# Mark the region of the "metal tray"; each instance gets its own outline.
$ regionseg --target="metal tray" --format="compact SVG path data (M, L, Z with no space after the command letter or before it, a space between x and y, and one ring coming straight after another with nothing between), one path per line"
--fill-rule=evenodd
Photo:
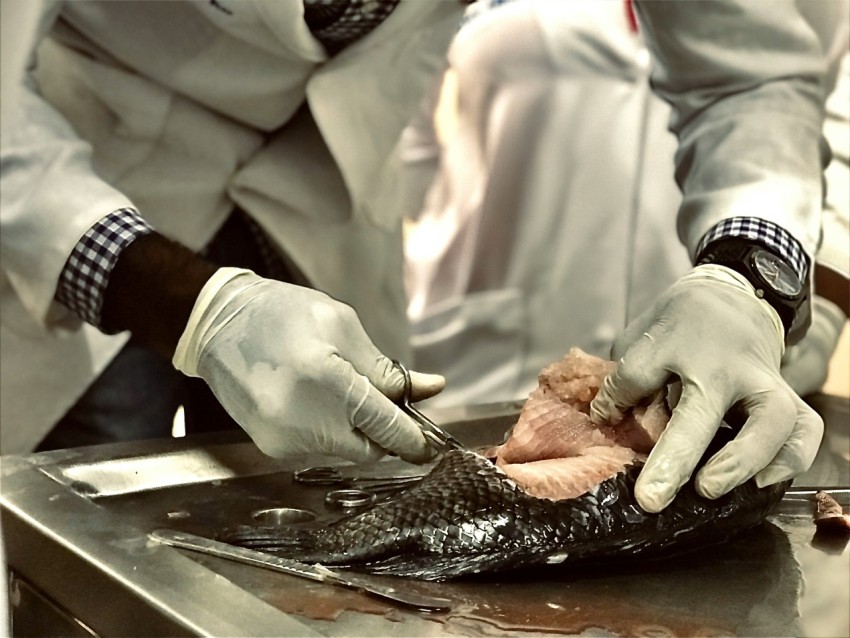
M458 601L448 614L425 614L403 609L356 592L160 545L147 538L149 532L163 526L209 537L225 526L260 520L285 525L322 525L342 514L324 504L325 487L306 487L293 482L292 470L327 461L304 457L296 463L265 458L241 432L173 440L112 445L2 458L2 520L11 571L97 634L340 636L520 635L541 632L592 636L850 635L846 604L850 595L850 554L845 541L816 538L812 517L813 505L806 496L785 499L766 524L722 546L690 556L599 571L559 569L449 583L428 583L406 580L398 585ZM828 436L811 473L798 480L798 485L848 485L850 426L846 399L826 398L814 406L828 419ZM429 414L469 446L497 443L519 413L516 403L433 411ZM391 458L380 465L389 470L411 466Z

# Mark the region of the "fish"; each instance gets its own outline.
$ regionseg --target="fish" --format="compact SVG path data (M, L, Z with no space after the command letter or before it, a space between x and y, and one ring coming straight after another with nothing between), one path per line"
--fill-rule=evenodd
M541 372L539 388L531 394L508 440L485 450L448 450L421 482L374 505L321 527L282 527L242 526L222 532L219 540L302 561L358 571L436 581L508 572L579 565L607 565L643 558L664 558L723 542L762 522L790 485L790 481L759 488L752 479L713 501L699 495L691 479L662 513L648 513L641 508L634 496L634 485L652 442L664 428L658 424L669 417L661 395L652 397L621 426L594 427L587 416L589 404L611 364L573 349L560 361ZM731 427L723 427L703 457L703 462L735 435ZM588 362L595 372L585 373Z

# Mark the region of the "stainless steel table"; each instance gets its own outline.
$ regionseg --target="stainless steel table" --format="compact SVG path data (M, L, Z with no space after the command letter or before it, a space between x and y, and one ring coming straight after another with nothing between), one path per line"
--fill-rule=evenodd
M242 433L92 447L0 458L2 524L11 574L12 611L18 631L45 635L346 636L520 635L543 632L588 636L717 636L721 635L850 636L850 553L843 539L830 541L814 536L811 499L788 496L762 526L701 554L603 571L552 569L538 573L451 583L403 582L403 586L456 599L454 611L441 614L406 610L352 590L312 582L158 544L147 533L163 526L208 536L223 526L252 521L263 510L292 509L327 517L321 488L293 484L292 471L320 461L305 457L292 464L265 458ZM811 400L828 422L826 438L812 470L797 481L796 486L850 486L850 401L821 395ZM519 405L500 404L430 412L432 416L470 446L496 442L515 418Z

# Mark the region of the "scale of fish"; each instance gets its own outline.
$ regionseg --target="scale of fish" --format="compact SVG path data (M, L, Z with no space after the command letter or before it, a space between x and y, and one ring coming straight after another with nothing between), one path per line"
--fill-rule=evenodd
M692 482L686 484L668 507L658 514L645 512L634 499L634 485L646 455L670 414L665 414L660 428L651 415L664 401L657 398L628 422L613 428L594 428L587 415L589 404L612 364L574 349L561 361L541 371L539 388L532 393L512 434L504 444L480 453L464 450L449 451L420 483L389 499L323 527L242 527L222 533L221 540L301 561L376 573L439 581L475 574L522 570L540 565L610 563L638 557L659 557L687 552L726 540L744 530L760 523L783 495L790 481L759 489L751 479L716 501L698 496ZM706 454L706 459L732 437L731 429L723 428Z

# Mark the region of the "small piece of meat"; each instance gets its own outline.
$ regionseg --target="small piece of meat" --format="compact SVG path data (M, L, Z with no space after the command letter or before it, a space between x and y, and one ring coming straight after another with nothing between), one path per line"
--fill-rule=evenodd
M816 510L814 521L818 531L840 532L850 534L850 515L844 513L841 506L832 496L825 492L821 491L815 495L816 503Z
M647 405L638 405L625 415L622 421L612 428L615 441L619 444L630 447L637 451L648 454L662 433L670 419L670 413L668 409L662 392L657 392L652 398L651 402Z
M501 469L528 494L535 497L556 500L575 498L587 492L597 485L617 475L626 467L645 461L645 456L626 447L618 446L588 447L581 455L568 458L558 458L522 463L512 463L500 465Z

